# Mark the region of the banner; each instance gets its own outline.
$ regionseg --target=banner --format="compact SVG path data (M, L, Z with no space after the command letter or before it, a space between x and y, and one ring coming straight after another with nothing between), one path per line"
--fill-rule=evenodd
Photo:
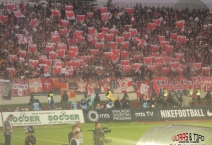
M42 92L43 91L42 87L42 83L41 79L37 78L39 79L28 79L29 87L29 93L36 92Z
M53 86L53 82L51 78L41 78L42 84L43 92L48 92L52 91Z
M128 92L126 93L130 92L134 92L135 90L133 86L133 79L131 78L121 78L121 79L117 81L115 79L114 81L110 81L111 83L110 82L111 88L112 91L113 89L113 93L121 93Z
M83 81L84 80L79 80L77 83L78 88L77 89L76 91L79 92L86 92L86 90L87 82Z
M10 114L14 115L14 120L13 118L12 125L15 126L24 126L37 125L41 125L60 124L73 124L79 121L82 123L84 123L84 119L83 115L82 110L59 110L57 111L38 111L20 112L2 112L2 114L3 120L7 120L6 119Z
M212 119L212 111L211 107L192 107L184 108L186 107L182 107L180 108L158 108L158 112L159 120L190 120L195 120L208 119Z
M188 80L185 78L171 78L173 79L164 77L157 77L159 78L154 78L153 81L153 88L156 94L159 94L162 89L164 88L168 90L170 90L174 89L175 91L178 90L188 89L193 88L193 82L189 80Z
M90 110L88 113L86 118L85 118L87 122L102 122L115 121L119 122L120 121L153 121L158 119L157 110L158 109L144 109L141 108L137 109L102 109Z
M147 81L141 81L137 82L137 88L136 92L137 94L137 98L141 98L143 94L144 95L147 97L150 97L150 81L149 80Z
M32 41L32 36L26 36L22 34L16 34L16 37L18 37L18 44L30 44L34 41Z
M28 96L29 95L28 90L29 89L28 86L28 82L24 80L17 79L13 79L12 82L12 96Z
M196 76L198 77L194 77L192 78L194 86L194 89L200 89L201 91L205 91L206 93L209 89L210 90L212 91L212 78L210 77Z

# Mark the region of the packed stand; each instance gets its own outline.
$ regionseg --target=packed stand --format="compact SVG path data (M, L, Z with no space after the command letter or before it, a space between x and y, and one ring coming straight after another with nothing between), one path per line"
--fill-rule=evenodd
M211 15L208 9L189 10L189 9L178 10L170 7L148 7L140 5L124 8L116 5L109 8L105 7L101 8L94 6L90 8L79 5L76 3L70 3L58 6L54 3L38 2L33 6L28 3L15 4L14 8L9 7L10 3L1 4L1 32L0 55L1 64L0 67L0 79L6 79L11 77L18 78L57 77L69 77L82 76L83 79L93 78L98 79L111 76L120 77L136 77L141 80L164 76L175 77L185 77L189 79L193 76L202 75L206 76L210 75L212 56L211 38L212 38ZM20 39L16 34L20 35L27 39L27 44L21 44ZM32 35L32 44L28 42Z

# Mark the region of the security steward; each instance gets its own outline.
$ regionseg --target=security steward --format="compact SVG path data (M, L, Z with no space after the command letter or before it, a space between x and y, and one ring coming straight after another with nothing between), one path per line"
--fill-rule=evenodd
M104 136L104 132L101 128L101 124L99 123L95 123L95 127L93 139L94 143L94 145L104 145L104 138L105 140Z
M48 104L51 100L51 98L54 98L54 93L53 95L52 91L50 91L48 97Z
M27 137L25 139L25 145L35 145L36 143L36 139L34 135L32 134L34 134L34 130L33 126L28 126L30 127L27 127L26 131Z
M194 92L192 88L190 88L189 93L190 96L193 97L193 94Z

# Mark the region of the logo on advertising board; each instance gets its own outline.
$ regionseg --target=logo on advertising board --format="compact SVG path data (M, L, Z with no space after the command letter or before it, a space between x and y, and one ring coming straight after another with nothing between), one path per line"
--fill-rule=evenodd
M178 109L174 110L170 109L171 110L165 110L161 109L160 112L161 118L189 118L193 117L191 118L195 117L193 118L198 117L205 117L205 115L203 111L203 109Z
M212 110L211 112L208 108L207 112L207 116L211 117L212 115Z
M87 116L90 121L93 122L99 121L100 119L105 120L106 119L110 119L111 115L105 111L100 113L96 112L98 111L92 110L90 111L89 111Z
M176 142L176 144L175 143L173 144L169 144L171 145L192 145L190 144L195 145L204 145L206 144L201 144L204 142L205 138L203 135L196 133L186 132L182 132L184 133L175 134L177 135L172 136L172 141Z
M25 113L20 113L20 115L14 115L14 117L12 121L12 123L14 126L19 125L37 125L41 124L40 117L41 116L28 115Z
M60 123L58 124L63 123L70 123L78 121L80 121L80 116L77 114L69 114L65 111L61 111L60 113L48 115L48 118L49 124L55 124L55 123L57 124Z

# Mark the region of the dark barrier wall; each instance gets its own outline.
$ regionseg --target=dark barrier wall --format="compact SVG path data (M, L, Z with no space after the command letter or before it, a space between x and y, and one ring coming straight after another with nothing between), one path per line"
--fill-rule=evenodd
M212 108L208 107L188 107L190 108L184 107L180 107L182 108L154 108L142 109L144 108L136 109L103 109L91 110L86 114L85 115L85 122L94 122L98 121L100 122L119 121L156 121L175 120L191 120L208 119L212 119Z

